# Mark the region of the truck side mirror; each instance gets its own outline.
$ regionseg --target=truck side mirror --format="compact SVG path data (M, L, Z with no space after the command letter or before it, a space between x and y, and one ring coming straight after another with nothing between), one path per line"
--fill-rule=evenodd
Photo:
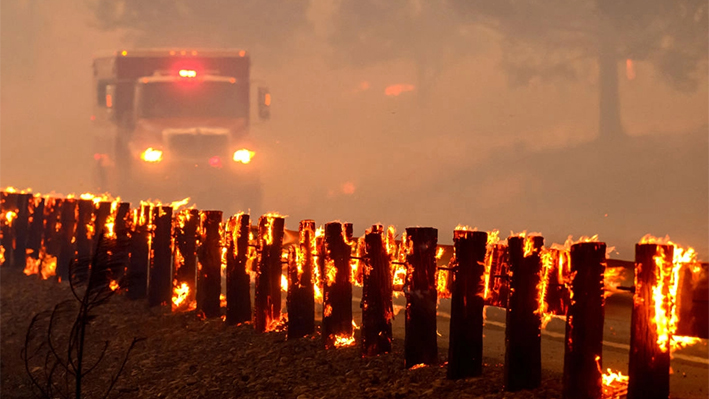
M258 87L258 112L260 120L266 120L270 119L270 114L271 96L268 88L264 87Z

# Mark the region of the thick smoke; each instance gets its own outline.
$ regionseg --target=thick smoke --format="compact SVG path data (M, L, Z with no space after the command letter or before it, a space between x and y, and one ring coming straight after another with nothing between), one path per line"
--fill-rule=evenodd
M287 2L289 8L268 6L263 1L51 1L2 1L2 127L0 185L30 186L36 191L77 192L91 190L91 55L98 50L158 46L237 47L251 51L254 86L267 85L273 94L272 120L252 125L265 193L264 209L288 214L291 228L303 217L323 222L335 219L354 221L358 234L374 222L391 223L397 226L428 225L439 228L441 242L448 242L457 223L488 229L541 231L550 242L563 242L567 235L596 235L618 249L617 258L633 259L633 243L646 233L665 235L696 248L705 260L709 251L709 182L707 146L706 7L685 1L658 14L659 2L647 2L618 10L608 1L532 3L525 10L504 2L449 1L441 4L408 0L391 1ZM602 62L609 47L614 58L608 65ZM614 36L599 35L612 27Z

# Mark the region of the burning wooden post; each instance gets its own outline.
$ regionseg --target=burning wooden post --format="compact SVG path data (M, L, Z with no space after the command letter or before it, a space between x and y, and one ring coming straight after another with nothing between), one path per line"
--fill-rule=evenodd
M76 252L73 267L71 272L76 282L81 283L86 282L89 272L88 268L92 260L92 255L95 248L94 241L94 237L97 233L96 225L94 223L94 217L95 205L91 199L77 199L77 206L76 227L74 236Z
M354 343L352 319L352 297L351 266L350 262L352 249L346 241L347 231L341 222L329 222L324 225L324 234L323 247L319 252L323 258L321 274L323 281L323 306L322 335L326 348L348 346Z
M152 237L150 253L152 253L150 265L148 292L148 304L150 307L171 304L172 290L171 255L172 232L171 230L172 224L172 207L168 206L157 206L152 208L152 213L151 218L154 229Z
M175 237L174 254L174 269L173 286L172 307L173 311L189 311L195 309L196 305L195 300L195 292L197 273L197 249L199 238L200 215L198 210L194 209L184 210L179 212L174 219L174 233Z
M0 215L2 238L0 245L2 246L0 254L2 259L1 266L7 267L11 267L15 257L14 252L14 223L16 219L18 210L17 207L18 193L14 192L7 192L3 191L0 197L0 211L3 213Z
M670 335L668 329L667 311L666 307L670 306L668 295L674 252L674 245L637 244L635 255L635 289L631 325L631 335L629 365L628 399L669 398L670 368ZM656 307L661 303L660 310ZM658 334L661 329L662 335Z
M231 325L251 321L250 275L247 270L249 247L250 225L250 215L241 213L236 216L229 218L226 229L227 256L226 275L226 299L227 303L226 312L226 324Z
M41 262L44 257L42 251L42 244L44 228L44 214L45 198L38 196L34 196L30 199L29 206L29 221L27 245L27 254L26 259L25 274L29 275L34 274L38 274Z
M150 261L150 254L151 232L150 230L151 206L147 204L142 204L140 208L134 210L129 248L130 257L130 261L127 266L125 284L128 298L135 300L143 298L147 295L148 277L148 272Z
M516 391L524 389L533 389L541 385L541 316L537 313L539 293L537 287L540 281L541 264L540 253L544 239L540 236L515 236L508 238L508 245L511 277L506 320L506 345L504 375L504 385L506 391Z
M198 268L196 302L197 313L202 316L208 318L220 317L221 313L220 303L221 285L221 243L220 224L222 220L222 211L211 210L201 212L201 229L202 235L198 252Z
M313 333L315 328L314 314L315 309L313 277L315 244L315 220L301 220L299 227L299 243L291 248L288 266L288 289L287 300L288 318L287 339L299 338Z
M573 300L570 305L566 322L566 328L563 383L563 398L572 399L601 399L603 395L601 366L604 316L604 274L606 262L606 244L601 242L583 242L572 245L570 251L572 279L571 283Z
M483 232L455 229L454 234L454 251L452 298L451 305L450 338L448 360L447 379L457 379L482 375L484 289L485 260L487 249L487 233Z
M406 229L406 236L403 241L407 271L404 290L407 302L405 328L405 363L407 368L422 364L432 365L437 363L438 352L437 347L436 317L437 309L437 282L436 277L437 229L428 227L412 227Z
M13 267L21 268L24 269L26 264L27 244L29 229L29 213L30 201L32 198L32 194L26 193L17 194L17 214L12 226L14 239L13 262Z
M282 216L269 214L260 217L258 227L258 257L256 275L254 327L257 332L262 332L274 330L280 321L281 313L281 289L280 285L282 272L281 256L283 241L285 222Z
M365 232L364 243L364 249L362 257L362 281L363 285L362 294L362 356L374 356L392 351L392 329L393 307L392 299L393 291L391 268L391 256L387 249L386 240L388 239L382 225L375 225Z
M73 242L76 225L76 216L77 200L73 199L63 199L61 206L60 222L59 245L59 254L57 258L56 274L58 281L68 281L70 274L70 267L75 255L75 247Z
M509 276L508 249L507 245L500 243L490 244L488 251L488 257L487 262L490 262L487 292L486 305L506 308L509 288Z
M545 300L549 314L566 315L570 301L570 290L564 282L568 280L570 272L570 260L568 251L559 249L552 248L547 251L552 263L548 273L548 283Z

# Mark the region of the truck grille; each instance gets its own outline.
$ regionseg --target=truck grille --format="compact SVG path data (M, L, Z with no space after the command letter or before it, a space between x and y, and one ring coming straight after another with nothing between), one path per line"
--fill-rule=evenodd
M168 137L168 156L177 160L206 160L216 155L222 156L226 154L228 147L228 136L220 134L173 134Z

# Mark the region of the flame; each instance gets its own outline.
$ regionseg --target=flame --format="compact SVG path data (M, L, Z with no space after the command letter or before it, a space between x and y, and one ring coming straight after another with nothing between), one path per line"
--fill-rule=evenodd
M323 302L322 281L321 271L319 265L318 267L319 262L316 262L316 266L313 268L313 282L315 297L316 302L321 303ZM322 242L324 235L324 228L325 227L321 226L316 229L315 235L312 238L311 243L313 250L313 258L317 260L320 256Z
M623 397L623 394L627 393L627 385L629 380L629 376L625 376L620 372L615 372L608 368L606 373L602 372L600 364L600 356L596 355L595 360L598 371L601 373L601 380L603 388L603 398L618 398Z
M410 366L410 370L413 370L422 368L426 367L426 364L424 363L419 363L421 364L417 364L411 367Z
M13 211L9 211L5 213L5 217L6 223L8 226L11 226L13 221L17 216L17 214Z
M448 289L448 280L449 270L437 270L437 290L439 298L451 298L451 293Z
M5 262L5 258L4 253L5 255L5 250L4 246L0 246L0 264L3 264Z
M226 298L224 294L220 294L220 307L226 307L227 305Z
M285 275L281 275L281 290L285 292L288 292L288 280Z
M41 262L41 258L35 258L31 256L33 250L27 248L26 263L23 273L28 276L38 274Z
M618 288L622 282L624 275L625 270L621 267L611 268L606 267L604 273L604 297L608 297L616 293L621 292Z
M57 257L50 255L45 255L42 259L42 267L40 272L42 279L46 280L51 277L56 275Z
M486 254L484 261L484 284L483 299L488 299L489 295L490 281L491 272L493 257L494 249L500 239L499 234L499 230L493 230L487 232Z
M655 310L654 321L656 325L658 338L657 342L661 351L666 352L669 348L670 352L701 341L697 338L675 336L679 320L677 301L677 296L679 285L679 273L684 265L696 263L697 255L693 248L686 249L671 241L669 236L658 238L648 234L641 238L640 244L668 245L674 247L672 263L665 261L665 255L660 246L654 258L657 279L655 284L652 288L652 298Z
M553 268L556 260L554 256L555 252L543 249L541 255L542 266L539 275L539 282L536 287L538 294L537 298L538 306L535 313L539 315L541 320L541 328L545 328L546 324L552 319L552 313L548 312L547 295L549 280L549 273ZM533 241L529 239L525 241Z
M109 288L113 291L117 291L119 289L119 285L117 281L113 280L111 280L109 284Z
M172 299L173 307L173 311L177 309L184 306L188 297L190 293L190 288L187 283L183 282L179 286L175 285L173 289L173 295ZM186 306L188 311L195 309L197 304L193 301ZM177 281L174 282L177 283Z

